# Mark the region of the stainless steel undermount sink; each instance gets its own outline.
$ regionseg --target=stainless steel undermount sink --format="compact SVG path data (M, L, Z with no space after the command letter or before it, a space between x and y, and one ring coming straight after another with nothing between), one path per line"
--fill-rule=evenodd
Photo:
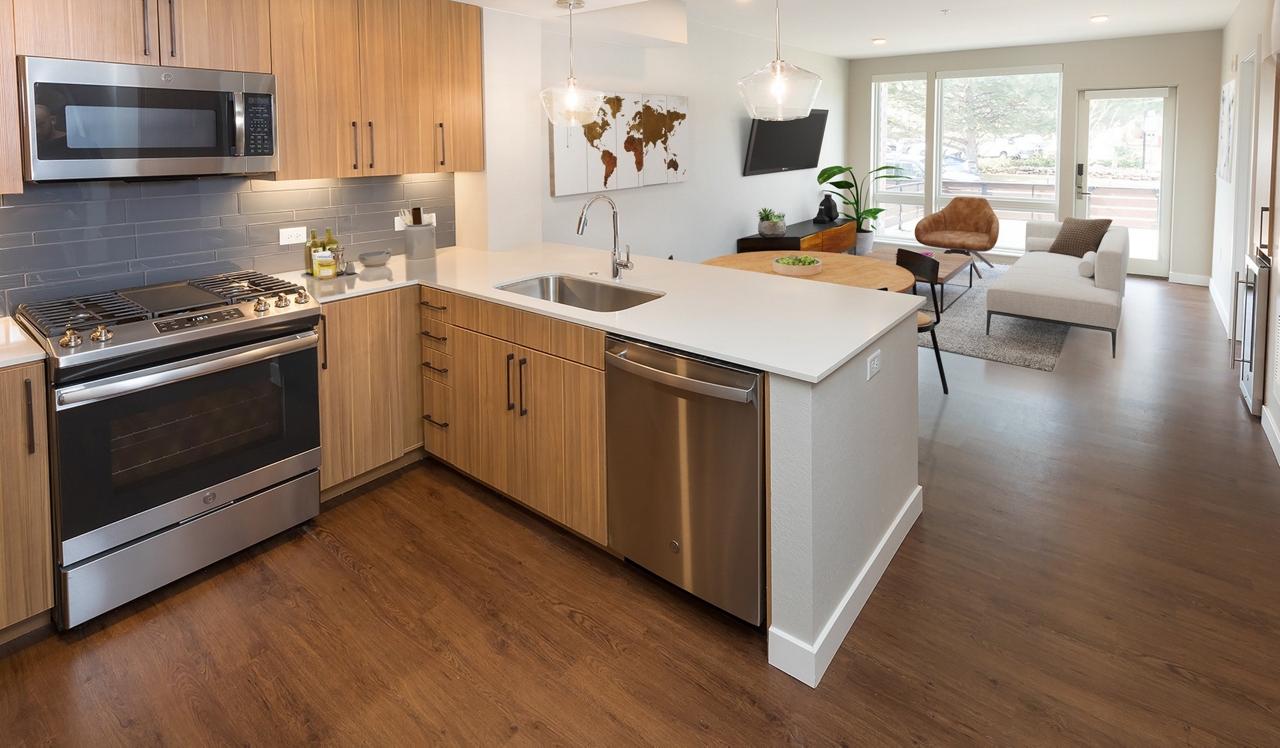
M615 312L625 310L661 298L664 294L608 283L594 281L572 276L549 274L497 285L496 289L597 312Z

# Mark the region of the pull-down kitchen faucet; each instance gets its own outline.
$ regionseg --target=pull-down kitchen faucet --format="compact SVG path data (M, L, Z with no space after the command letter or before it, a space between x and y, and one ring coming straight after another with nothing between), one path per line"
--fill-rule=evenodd
M612 212L613 240L611 263L612 279L618 280L623 269L629 270L633 268L633 264L630 260L630 249L628 244L626 248L626 256L624 260L619 250L619 232L618 213L616 205L612 199L604 195L595 195L583 207L578 220L576 234L583 235L588 224L588 212L592 205L601 200L607 202Z

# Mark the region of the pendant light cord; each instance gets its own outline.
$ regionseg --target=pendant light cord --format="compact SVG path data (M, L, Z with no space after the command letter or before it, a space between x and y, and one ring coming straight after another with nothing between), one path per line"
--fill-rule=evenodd
M574 76L574 68L573 64L574 60L573 39L573 20L574 0L569 0L568 6L569 10L569 69L570 67L569 76L571 80Z
M775 60L781 60L780 49L780 0L775 0Z

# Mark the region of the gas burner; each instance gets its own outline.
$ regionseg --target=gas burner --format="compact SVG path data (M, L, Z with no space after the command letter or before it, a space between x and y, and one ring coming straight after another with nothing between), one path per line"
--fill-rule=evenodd
M230 273L198 279L190 281L191 285L229 300L233 303L289 293L295 293L301 288L296 284L254 271L239 271Z
M89 330L106 325L114 325L149 319L152 315L146 310L131 301L113 293L107 293L82 297L25 303L20 305L15 313L24 317L47 337L59 337L69 329L77 331Z

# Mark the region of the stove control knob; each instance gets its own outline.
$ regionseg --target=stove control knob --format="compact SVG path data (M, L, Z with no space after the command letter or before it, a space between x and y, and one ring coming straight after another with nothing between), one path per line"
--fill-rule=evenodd
M304 304L309 303L310 299L305 289L300 288L297 292L296 296L294 300L296 304Z
M253 308L254 312L263 313L270 311L270 304L266 298L258 298L255 303Z
M106 327L106 325L101 324L91 333L90 337L91 341L98 342L106 342L110 340L114 337L114 332Z
M66 348L72 348L80 345L83 341L83 337L76 331L72 328L68 327L64 335L58 341L60 346Z
M278 295L274 305L278 308L284 308L289 306L291 302L288 297L284 292Z

